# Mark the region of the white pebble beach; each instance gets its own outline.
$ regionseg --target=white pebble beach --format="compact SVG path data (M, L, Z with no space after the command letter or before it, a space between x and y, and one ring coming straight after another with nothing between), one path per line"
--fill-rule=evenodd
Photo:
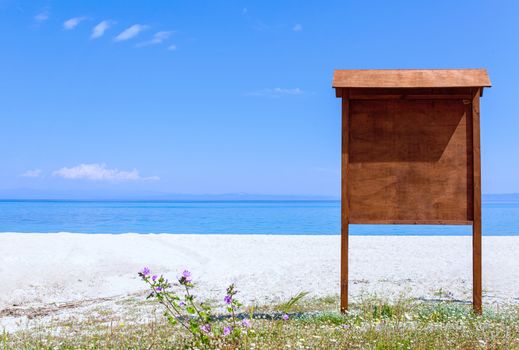
M308 291L312 297L336 296L339 292L340 262L340 236L300 235L223 235L135 234L1 233L0 238L0 311L15 307L22 310L54 304L102 299L116 300L133 295L144 295L145 286L136 273L146 265L155 273L174 279L185 269L190 270L201 294L217 298L224 294L225 287L232 282L236 283L242 300L247 303L262 303L279 302L301 291ZM354 299L364 294L372 294L392 298L401 295L429 300L438 298L438 290L450 298L470 302L472 289L471 236L350 236L350 296ZM485 304L519 302L519 237L487 237L483 238L483 300Z

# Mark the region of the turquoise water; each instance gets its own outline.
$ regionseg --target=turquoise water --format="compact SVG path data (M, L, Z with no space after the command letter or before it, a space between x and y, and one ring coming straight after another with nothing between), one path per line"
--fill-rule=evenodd
M214 233L253 234L310 234L321 235L340 234L340 201L334 201L0 201L0 232L36 232L119 233L133 232L140 233L195 233L210 234ZM519 235L519 200L499 201L483 200L483 235ZM437 226L369 225L351 225L351 235L468 235L472 232L470 226Z

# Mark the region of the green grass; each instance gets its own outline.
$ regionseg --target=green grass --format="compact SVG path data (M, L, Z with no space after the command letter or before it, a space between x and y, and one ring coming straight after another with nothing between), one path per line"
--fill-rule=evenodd
M338 299L334 297L304 300L293 306L291 320L269 319L282 309L283 305L255 307L253 311L268 317L254 320L252 330L234 342L224 337L213 340L212 348L227 349L460 349L519 349L519 305L501 306L497 308L486 307L483 316L477 316L472 313L470 305L445 301L433 303L404 299L391 302L375 297L367 297L352 305L348 314L342 314L337 311ZM49 322L12 333L1 333L0 349L185 349L193 348L192 338L180 328L167 325L160 316L152 316L146 322L139 312L121 314L110 311L98 309L80 318Z

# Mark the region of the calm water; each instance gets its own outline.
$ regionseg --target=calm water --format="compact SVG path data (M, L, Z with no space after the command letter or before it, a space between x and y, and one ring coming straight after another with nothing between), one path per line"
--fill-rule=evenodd
M224 233L247 234L315 234L319 235L336 234L340 233L340 201L137 201L0 201L0 232L46 232L109 233L135 232L140 233ZM488 235L519 235L519 200L503 201L483 201L483 234ZM412 226L390 225L351 225L351 233L359 235L467 235L472 232L469 226Z

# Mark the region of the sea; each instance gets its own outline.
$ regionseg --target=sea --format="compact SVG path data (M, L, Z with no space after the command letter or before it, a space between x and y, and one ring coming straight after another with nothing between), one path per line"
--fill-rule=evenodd
M53 200L0 200L0 232L41 233L65 232L94 234L105 233L119 234L124 233L211 234L261 234L306 235L340 235L340 201L334 200L260 200L190 201L79 201ZM519 198L484 198L482 207L483 219L483 236L512 236L519 235ZM471 226L409 225L350 225L350 234L355 235L471 235Z

